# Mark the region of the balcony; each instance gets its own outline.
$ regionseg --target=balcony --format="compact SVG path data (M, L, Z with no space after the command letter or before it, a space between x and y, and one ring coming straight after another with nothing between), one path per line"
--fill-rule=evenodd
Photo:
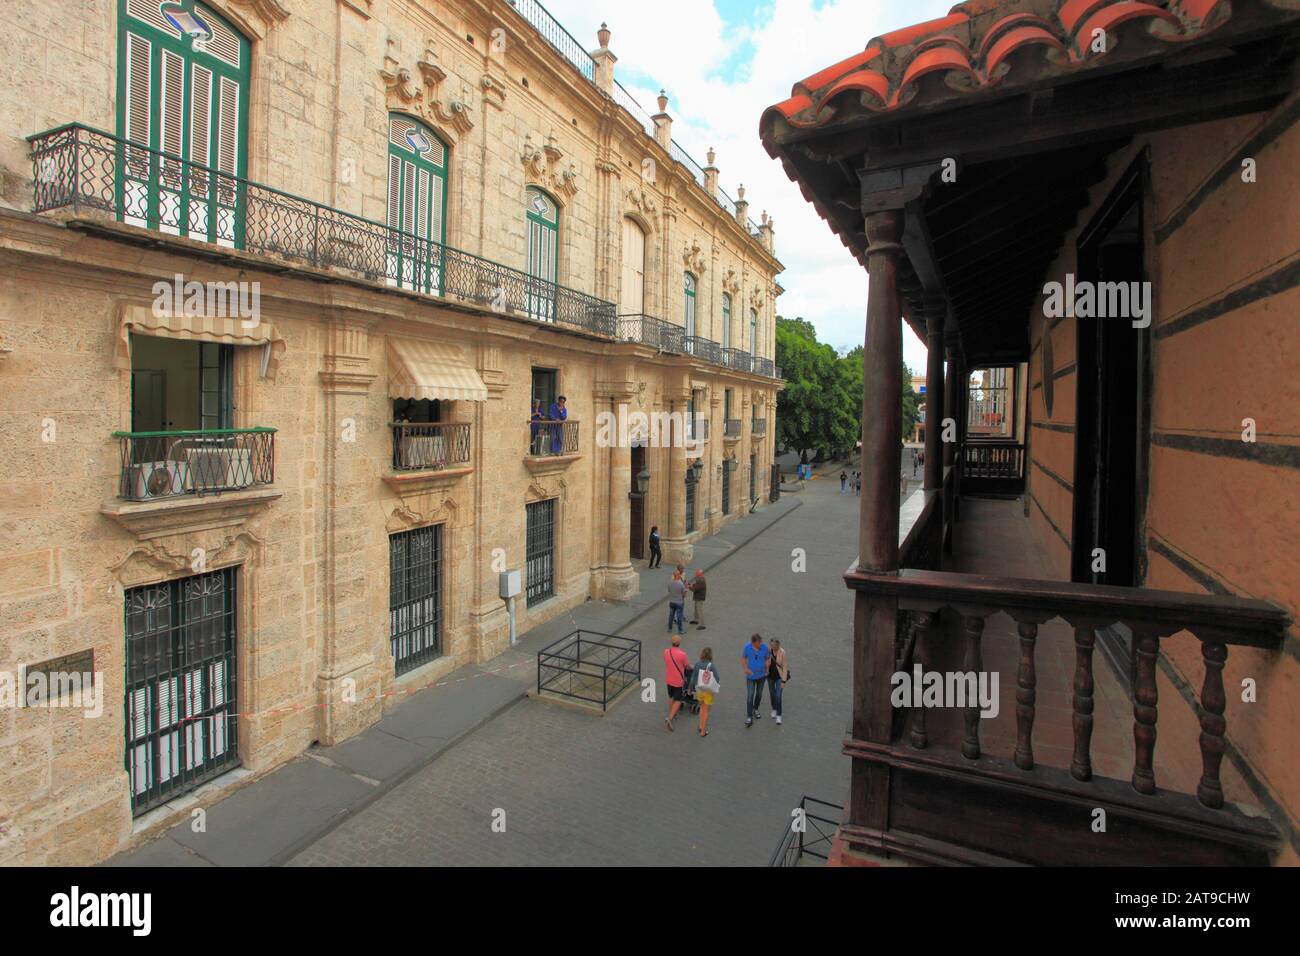
M34 212L89 210L106 214L117 222L252 253L271 256L312 268L341 270L368 281L382 282L435 297L471 302L494 311L610 337L616 332L616 308L613 304L452 247L185 160L178 156L147 148L80 124L72 124L30 137L34 177Z
M977 439L972 435L961 447L962 468L961 483L963 492L971 495L988 494L995 495L1018 494L1023 492L1025 485L1025 446L1014 441L984 440Z
M274 439L276 428L250 428L246 429L216 429L164 432L116 432L112 435L120 443L121 467L118 498L134 502L193 495L200 496L270 485L274 483Z
M901 572L879 576L850 568L845 582L873 606L897 608L897 627L887 647L873 651L896 672L1003 674L1003 706L998 714L982 717L979 705L951 708L892 706L890 681L869 685L874 728L859 725L845 743L845 752L870 767L889 768L876 826L845 825L850 841L925 863L1023 863L1235 865L1264 864L1279 845L1279 835L1232 764L1223 769L1226 730L1223 670L1230 646L1279 648L1288 616L1267 602L1224 596L1044 580L1049 558L1027 529L1017 501L964 500L957 525L944 501L959 472L949 468L943 490L912 497L902 517ZM1205 677L1190 709L1176 693L1162 709L1157 694L1160 649L1189 643L1199 651ZM1097 834L1073 815L1093 807L1106 807L1107 832ZM945 538L953 543L951 558L943 556ZM1102 650L1102 662L1094 668L1094 650Z
M393 470L398 471L439 470L468 466L471 461L471 423L393 423L391 427L393 436Z
M721 350L721 356L720 363L734 370L748 373L752 371L751 353L741 349L727 348Z
M618 315L617 337L620 341L637 343L649 346L664 352L685 354L685 333L682 327L653 316L641 314Z
M571 419L563 421L532 421L528 423L529 433L528 458L550 458L579 455L579 422Z
M741 419L728 418L724 420L724 438L730 440L738 440L741 436L743 423Z
M751 420L751 435L754 437L762 437L766 435L766 428L767 420L764 418L756 418Z
M722 350L717 343L709 339L697 336L686 336L684 340L685 353L703 361L715 364L722 364L721 355Z
M755 356L752 361L753 363L752 369L753 373L767 377L780 377L779 371L775 369L772 359L766 358L762 358Z

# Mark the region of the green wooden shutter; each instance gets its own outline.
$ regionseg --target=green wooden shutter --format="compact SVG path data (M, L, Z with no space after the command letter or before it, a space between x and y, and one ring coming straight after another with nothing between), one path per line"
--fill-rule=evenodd
M537 320L551 322L555 321L555 307L558 277L558 206L548 195L530 186L526 193L526 217L528 252L528 273L530 280L528 294L528 314Z
M695 313L696 297L696 277L687 271L684 275L684 334L689 338L696 336L696 317ZM688 342L687 351L693 353L694 349L694 342Z
M117 194L119 219L135 225L236 247L244 244L243 188L235 178L213 177L205 167L239 178L245 177L250 44L219 15L195 0L159 4L148 0L119 0L118 136L176 159L126 147L117 157Z
M446 146L430 128L408 116L392 113L389 120L387 225L401 233L391 241L387 274L391 283L426 293L441 294L443 289L443 248L445 241L446 184L448 151Z

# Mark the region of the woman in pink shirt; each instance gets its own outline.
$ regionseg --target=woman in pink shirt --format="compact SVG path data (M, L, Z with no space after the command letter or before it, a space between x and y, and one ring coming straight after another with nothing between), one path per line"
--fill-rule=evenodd
M685 697L684 689L692 671L687 654L680 648L681 639L680 635L672 635L672 646L664 650L664 656L666 672L665 681L668 689L670 705L665 724L668 731L674 731L673 721L683 705Z

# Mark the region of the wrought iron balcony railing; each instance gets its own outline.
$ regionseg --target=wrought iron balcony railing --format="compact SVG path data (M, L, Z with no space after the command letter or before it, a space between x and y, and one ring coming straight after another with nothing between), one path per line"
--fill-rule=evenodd
M722 363L735 370L748 373L752 371L751 354L744 350L735 348L721 349L722 357Z
M471 423L393 423L391 427L393 436L393 468L398 471L433 470L468 465L471 460Z
M528 457L539 457L579 454L579 420L566 420L564 421L532 421L528 422L529 432Z
M136 501L239 490L258 485L271 485L274 481L274 428L250 428L246 429L212 429L164 432L115 432L112 436L120 441L121 458L119 498Z
M685 335L682 327L653 316L641 314L618 315L617 339L627 342L635 342L653 347L665 352L681 354L685 351Z
M511 312L543 322L560 324L603 335L615 335L616 306L595 297L424 238L113 136L80 124L70 124L30 137L33 162L35 211L92 209L110 214L119 222L255 253L274 256L313 267L345 269L369 279L427 294L471 301L498 312Z
M764 418L756 418L751 420L751 435L757 437L765 436L767 420Z
M735 439L740 437L742 433L742 420L729 418L724 420L724 437L731 439Z
M698 336L685 336L685 353L713 364L723 364L721 356L722 351L718 343L706 338Z
M760 358L755 356L753 359L753 373L769 377L779 377L779 373L776 370L772 359L766 358Z

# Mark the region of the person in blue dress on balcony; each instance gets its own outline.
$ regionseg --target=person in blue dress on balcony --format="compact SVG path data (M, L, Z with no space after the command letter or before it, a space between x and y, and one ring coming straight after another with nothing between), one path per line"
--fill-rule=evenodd
M566 396L560 395L550 407L549 414L549 421L553 423L549 427L551 434L551 450L553 454L560 454L563 449L563 428L561 423L567 420Z

